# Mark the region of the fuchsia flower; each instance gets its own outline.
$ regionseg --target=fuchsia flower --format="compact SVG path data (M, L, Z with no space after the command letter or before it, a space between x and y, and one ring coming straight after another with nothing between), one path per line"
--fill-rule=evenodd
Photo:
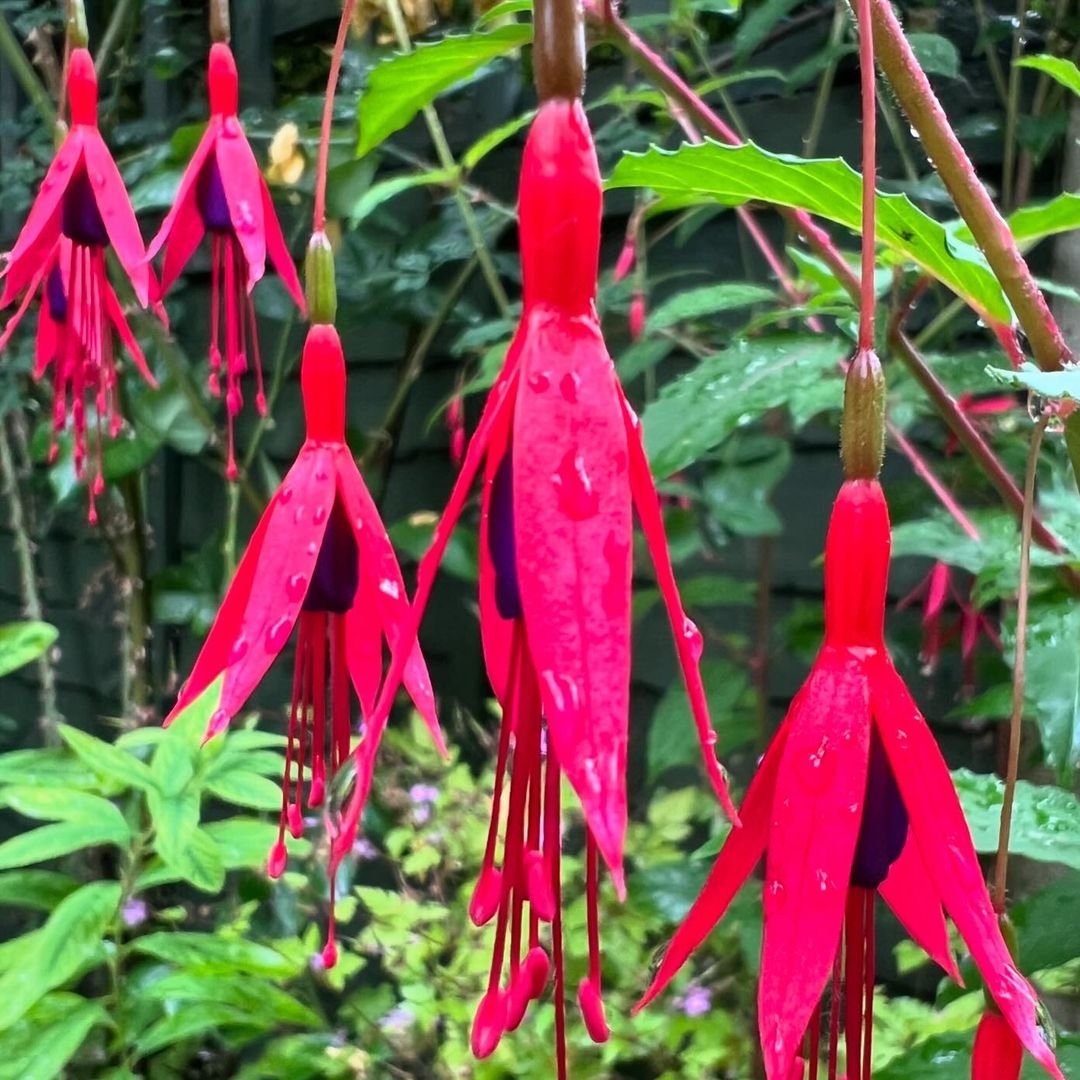
M221 374L224 367L228 441L227 475L236 478L233 424L243 405L241 377L252 367L256 378L256 409L263 416L266 410L256 319L250 292L263 276L268 257L300 311L305 311L303 291L268 189L237 115L239 94L236 66L229 45L219 42L212 45L209 64L210 122L181 180L175 202L148 250L149 259L165 248L161 290L168 292L208 231L211 237L212 257L211 337L209 388L216 397L221 395Z
M383 639L397 651L409 621L409 607L396 555L345 440L345 365L340 339L332 325L314 325L305 344L300 373L308 435L298 457L258 523L217 616L166 725L220 679L220 698L207 729L207 739L225 729L296 631L296 654L278 840L269 855L269 875L278 877L286 866L285 828L298 837L303 830L303 809L322 806L328 774L332 775L350 754L353 691L366 715L371 710L382 677ZM441 751L445 752L425 663L415 642L407 654L403 681ZM327 968L336 961L332 872L329 935L323 958ZM382 727L366 731L363 746L373 758ZM305 795L305 770L311 762Z
M98 88L92 58L84 47L71 52L68 74L71 126L46 175L25 224L0 274L4 282L0 310L23 298L0 337L2 351L36 295L41 297L34 376L42 379L51 366L54 395L52 460L58 452L56 438L70 420L74 438L74 466L80 480L86 474L88 405L94 403L97 438L94 474L90 484L90 521L96 522L95 496L102 492L101 441L106 428L110 437L118 436L122 423L118 399L118 374L112 334L117 334L146 382L156 385L106 274L106 248L112 247L141 304L147 305L155 282L146 264L140 231L121 176L97 126Z
M1020 1080L1023 1058L1023 1046L1006 1020L997 1012L992 1010L986 1012L981 1019L976 1032L972 1060L972 1080Z
M1001 1022L1054 1078L1062 1075L1040 1026L1036 994L1015 967L999 927L952 780L934 738L888 655L883 634L891 528L885 498L876 479L845 481L833 510L825 555L826 629L823 647L754 777L741 809L743 826L729 835L700 897L675 935L642 1005L654 1000L722 916L735 893L765 855L764 932L758 1005L761 1040L769 1080L789 1080L806 1035L811 1078L817 1076L822 993L833 982L829 1078L835 1080L840 986L844 982L847 1080L867 1080L870 1074L875 896L879 893L917 943L956 979L942 908L954 920L1001 1015ZM840 965L842 931L845 939L843 972Z
M520 228L524 282L524 316L471 443L450 500L419 570L414 609L419 620L441 557L477 474L483 466L480 560L480 616L487 670L503 712L494 802L483 867L469 911L477 924L497 920L489 986L475 1017L471 1045L479 1058L492 1053L504 1033L518 1026L530 1001L541 995L554 963L559 1076L566 1072L560 901L560 778L567 776L585 816L589 967L577 996L590 1036L600 1042L609 1034L602 1003L598 910L599 858L606 863L620 897L624 892L623 850L627 821L626 766L630 671L632 511L637 510L657 570L710 779L733 817L698 667L703 637L683 611L674 580L661 513L635 415L626 402L602 338L595 306L602 196L595 149L581 102L557 98L542 104L526 144L520 186ZM336 845L342 853L352 842L359 811L350 814ZM500 866L495 855L504 795L509 801ZM551 923L551 960L539 939L541 922ZM361 766L357 802L363 803L369 770ZM392 666L386 686L396 683Z

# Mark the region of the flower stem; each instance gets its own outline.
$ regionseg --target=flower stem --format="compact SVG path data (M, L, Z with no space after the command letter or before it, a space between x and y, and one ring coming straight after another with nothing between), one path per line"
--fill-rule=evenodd
M112 14L95 55L95 70L100 78L107 72L109 64L121 38L136 8L134 0L119 0Z
M452 185L453 196L464 223L486 283L501 316L507 316L510 310L510 303L471 204L463 191L460 179L460 171L437 113L432 105L423 108L422 113L441 167L456 177ZM399 48L406 53L411 52L413 48L399 0L386 0L386 11L390 19Z
M1009 300L1031 344L1036 362L1044 370L1058 370L1072 355L1042 293L1029 270L1008 227L977 175L969 157L955 134L894 13L890 0L870 0L877 58L904 111Z
M995 866L993 896L994 906L999 915L1004 913L1006 906L1006 886L1009 842L1018 771L1023 717L1030 580L1030 556L1034 510L1034 494L1040 447L1050 417L1042 416L1034 428L1027 463L1021 537L1016 636L1008 757Z
M228 43L231 38L231 24L229 0L211 0L210 7L210 36L212 41L218 43Z
M349 30L357 0L345 0L331 62L322 119L317 169L316 174L313 219L313 233L324 232L326 223L326 194L330 144L333 124L334 102Z
M0 54L9 65L20 85L46 125L51 129L56 125L57 114L49 95L34 70L4 15L0 12Z
M875 281L876 257L876 93L874 36L870 15L870 0L858 0L859 53L862 114L862 238L859 343L859 351L872 351L875 343L875 312L876 304Z
M29 620L43 621L44 611L38 588L33 553L33 548L20 491L14 457L6 426L0 420L0 485L7 497L24 613ZM40 685L41 713L39 723L44 743L48 745L59 745L57 726L62 719L57 706L56 678L51 659L46 651L37 662Z

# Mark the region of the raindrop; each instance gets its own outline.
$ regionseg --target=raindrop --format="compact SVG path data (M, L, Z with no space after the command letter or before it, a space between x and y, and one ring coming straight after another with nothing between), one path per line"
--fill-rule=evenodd
M560 391L564 399L569 403L576 404L578 399L578 391L580 384L580 376L575 372L569 372L564 375L560 381Z
M280 490L279 497L279 502L284 505L289 503L293 496L293 489L289 486L285 486Z
M294 514L294 521L297 525L301 523L305 514L305 508L302 504L296 507Z
M530 388L536 393L544 393L550 388L550 375L544 372L534 372L528 376L527 382Z
M316 508L313 519L315 524L318 525L325 521L327 516L327 511L325 506L320 506Z
M573 520L583 521L595 516L599 508L599 496L593 488L591 480L586 470L584 458L580 452L572 449L566 452L557 471L552 477L552 482L558 491L560 509Z
M230 716L228 712L223 708L219 708L213 712L210 718L207 731L207 737L209 738L219 734L228 727Z
M294 602L301 601L306 594L308 586L308 579L306 575L298 573L293 575L287 580L285 590L287 598Z
M98 188L104 188L106 183L104 175L99 171L95 171L91 173L91 181L94 186Z
M836 759L834 754L829 751L829 738L823 736L817 748L808 754L799 773L800 780L804 788L811 793L817 793L826 790L832 782L836 768Z
M291 621L288 616L283 616L274 623L267 630L265 639L267 651L276 654L283 649L288 639L291 629Z
M395 600L400 599L401 591L399 584L395 581L391 579L384 579L379 583L379 588L381 592Z
M700 661L703 653L704 646L702 634L696 624L689 617L684 615L683 628L683 637L687 643L692 657L695 662Z
M766 883L763 894L763 901L766 914L771 914L783 906L786 896L785 888L782 882L776 878Z
M833 883L827 872L823 869L819 869L816 874L817 881L819 890L824 893L828 891L833 887Z
M249 650L249 640L242 635L237 638L233 644L229 654L229 664L239 663L245 657Z
M241 134L241 130L238 119L234 117L227 117L224 122L223 127L223 132L226 137L231 138L238 138Z

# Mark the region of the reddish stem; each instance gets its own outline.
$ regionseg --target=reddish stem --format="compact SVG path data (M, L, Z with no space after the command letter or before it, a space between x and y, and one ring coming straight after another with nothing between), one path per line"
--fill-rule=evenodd
M872 351L874 347L876 295L875 289L876 249L876 105L874 38L871 25L869 0L858 0L859 47L862 109L862 164L863 168L862 211L862 243L859 351Z
M329 154L333 121L334 101L350 25L357 0L345 0L331 62L323 113L315 187L313 221L313 233L324 232L326 223L326 194Z

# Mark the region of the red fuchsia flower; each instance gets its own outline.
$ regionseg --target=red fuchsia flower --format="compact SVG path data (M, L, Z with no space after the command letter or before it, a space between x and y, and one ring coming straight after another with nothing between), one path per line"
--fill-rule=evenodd
M352 728L352 697L354 692L366 716L371 710L383 674L383 640L396 651L410 622L408 601L394 550L345 440L345 364L340 340L333 325L314 325L309 332L300 369L308 438L258 524L217 616L166 725L220 679L220 697L205 734L208 740L227 726L296 631L296 652L278 838L268 858L269 875L279 877L286 865L285 828L296 838L302 833L304 808L319 808L324 802L327 780L349 756ZM405 686L441 751L445 752L426 666L418 646L412 643L404 669ZM337 958L333 909L335 874L331 873L331 908L324 964L331 967ZM362 746L373 758L382 726L365 731Z
M595 149L581 102L558 98L542 104L525 147L520 188L520 224L524 285L524 315L471 443L433 543L420 565L414 611L419 620L441 557L477 474L483 469L480 553L480 617L487 670L503 712L493 809L482 869L469 910L476 924L497 920L488 987L475 1016L471 1045L478 1058L492 1054L504 1033L518 1026L530 1001L540 996L554 966L558 1070L565 1077L566 1059L560 877L560 779L565 775L580 801L586 824L585 863L589 962L577 995L588 1033L600 1043L609 1036L602 1002L598 902L600 858L607 865L619 896L624 894L624 844L627 821L626 766L629 695L632 513L637 510L657 570L710 779L733 816L698 667L703 637L682 609L666 544L663 520L636 418L623 394L602 338L595 306L602 196ZM503 802L508 802L501 863L496 858ZM551 957L540 941L540 923L551 923ZM343 825L337 846L346 851L355 832ZM366 792L363 780L358 785L360 805ZM393 665L385 686L396 684Z
M1010 1026L1000 1013L991 1010L986 1012L981 1019L976 1032L972 1060L972 1080L1019 1080L1023 1061L1023 1046Z
M122 427L117 391L118 374L112 334L117 333L144 379L153 386L155 381L133 336L106 273L106 249L112 247L139 300L145 307L155 284L145 261L140 231L121 176L97 126L98 87L91 55L84 47L71 52L68 74L71 126L46 175L23 228L1 272L0 310L23 297L0 338L2 351L36 295L41 297L34 376L41 379L51 366L54 395L52 460L58 452L57 437L70 420L74 438L74 465L78 477L86 476L88 405L93 402L98 437L94 475L90 485L90 521L96 521L94 497L102 492L101 438L105 429L114 438Z
M237 68L229 45L217 41L211 48L209 64L210 122L182 178L174 204L147 252L150 259L165 248L161 290L168 292L207 233L211 236L212 270L210 365L209 386L214 396L221 396L223 367L228 434L227 476L235 479L234 422L243 405L242 376L253 368L256 381L255 407L261 416L267 412L255 313L251 293L270 260L301 313L306 309L303 292L266 183L237 115L239 96Z
M703 891L675 935L642 1005L656 998L711 930L764 854L764 932L758 1001L761 1041L768 1080L789 1080L797 1055L807 1058L812 1079L817 1077L823 991L831 982L833 1007L829 1031L829 1079L836 1080L842 984L848 1080L870 1078L875 898L879 893L915 941L956 979L942 908L954 920L1007 1027L1054 1078L1062 1075L1039 1024L1036 994L1016 969L999 927L958 798L936 741L888 655L883 630L890 551L890 524L885 498L876 479L846 480L833 509L825 554L826 630L822 649L753 779L741 809L743 825L728 836Z
M900 610L921 599L923 606L922 622L923 636L920 653L924 674L929 675L935 670L943 648L958 638L960 640L965 694L972 693L975 682L974 660L979 637L984 636L1000 651L1002 646L999 634L990 617L973 603L970 592L965 596L956 585L951 568L946 563L936 562L922 583L898 603ZM953 623L945 625L944 614L951 598L959 612Z

